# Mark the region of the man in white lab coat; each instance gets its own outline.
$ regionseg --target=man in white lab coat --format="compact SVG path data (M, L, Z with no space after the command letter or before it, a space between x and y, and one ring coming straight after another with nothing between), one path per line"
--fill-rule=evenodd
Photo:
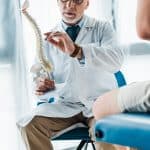
M20 123L22 136L28 150L53 150L52 143L48 140L54 135L60 131L65 129L74 124L81 122L87 125L91 129L94 122L92 111L92 106L95 99L100 95L108 91L117 87L117 82L114 75L120 68L123 62L124 56L124 52L117 45L114 31L109 23L99 21L84 15L84 11L89 7L89 0L58 0L58 4L62 17L62 21L50 32L46 33L46 40L45 53L48 59L52 62L54 69L51 75L53 79L38 78L35 93L38 97L39 102L43 103L34 110L31 118L25 123ZM109 150L113 149L113 146L106 146L105 144L104 149ZM100 149L98 144L96 144L97 149ZM92 130L89 130L92 137ZM54 102L50 103L48 102L54 100Z

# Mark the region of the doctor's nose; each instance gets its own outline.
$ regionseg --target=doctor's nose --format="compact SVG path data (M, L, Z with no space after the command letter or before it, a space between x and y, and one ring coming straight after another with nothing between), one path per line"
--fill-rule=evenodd
M69 8L74 8L76 4L75 3L73 0L68 0L66 3L66 7Z

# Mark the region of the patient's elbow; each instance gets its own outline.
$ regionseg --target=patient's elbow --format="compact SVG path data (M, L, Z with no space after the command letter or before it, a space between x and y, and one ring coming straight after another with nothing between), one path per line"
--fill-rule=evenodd
M137 26L137 32L140 38L147 40L150 40L150 22L144 22L138 25Z

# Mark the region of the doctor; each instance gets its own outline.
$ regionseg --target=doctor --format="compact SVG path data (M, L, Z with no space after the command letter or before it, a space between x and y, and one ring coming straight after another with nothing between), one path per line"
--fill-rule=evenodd
M89 7L89 0L57 0L62 17L62 19L58 25L51 32L45 33L46 46L45 53L47 57L52 63L54 67L53 73L50 75L54 78L52 80L39 77L37 81L35 93L39 98L40 105L33 111L32 116L26 123L19 123L20 125L21 133L28 150L52 150L53 147L49 139L58 132L65 129L74 124L81 122L88 126L89 126L89 132L91 136L93 135L92 130L92 125L94 122L92 111L92 106L95 99L100 95L108 91L117 87L117 83L114 75L120 68L123 62L124 56L124 52L117 45L115 34L111 26L108 22L101 22L84 15L84 11ZM114 149L112 145L102 144L101 148L108 150ZM97 150L100 149L100 144L96 144ZM55 101L52 104L47 102L53 100Z

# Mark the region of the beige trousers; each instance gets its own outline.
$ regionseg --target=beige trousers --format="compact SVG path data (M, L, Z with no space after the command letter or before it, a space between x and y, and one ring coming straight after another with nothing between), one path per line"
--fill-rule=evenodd
M27 150L52 150L54 149L50 140L52 136L56 134L58 132L76 123L82 122L83 123L89 126L89 133L92 137L93 139L93 135L92 126L95 121L94 118L85 118L81 113L77 115L69 118L54 118L38 116L34 117L30 123L26 126L21 128L21 134L25 143ZM98 143L100 142L96 143L95 142L96 150L116 150L115 146L114 145L103 143Z

